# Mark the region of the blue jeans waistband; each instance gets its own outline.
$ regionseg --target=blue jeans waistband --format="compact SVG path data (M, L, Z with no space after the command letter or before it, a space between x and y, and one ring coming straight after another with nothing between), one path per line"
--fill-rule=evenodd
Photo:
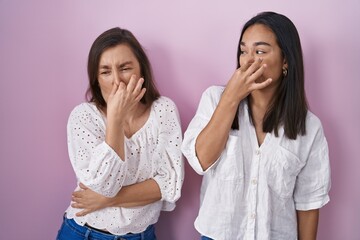
M116 235L92 228L88 226L82 226L76 223L73 219L69 219L64 216L63 224L58 234L58 239L60 240L65 239L69 239L70 236L72 240L73 239L85 239L92 240L90 239L113 240L156 240L155 233L155 229L154 225L149 225L146 230L140 233L131 233L124 235ZM71 237L75 234L76 236Z

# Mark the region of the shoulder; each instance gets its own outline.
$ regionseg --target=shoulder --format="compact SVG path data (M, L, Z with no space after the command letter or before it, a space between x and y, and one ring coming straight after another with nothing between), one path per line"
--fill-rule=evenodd
M327 148L327 143L326 139L320 119L316 115L309 111L308 110L306 117L306 131L304 135L299 134L295 140L288 139L283 132L283 128L281 129L283 138L281 138L279 145L284 148L294 154L300 159L307 160L310 154L318 153Z
M152 114L155 118L157 122L161 124L168 121L175 122L179 122L180 118L178 110L176 105L173 100L167 97L161 96L161 97L152 103ZM172 124L165 124L163 125L169 126Z
M210 108L209 110L214 108L219 102L221 98L221 96L225 88L226 87L220 86L211 86L207 88L202 94L200 102L199 107L204 108Z
M89 112L89 113L92 112L99 112L97 108L94 103L85 102L83 103L78 104L80 105L75 106L71 112L71 115L74 114L84 113Z
M157 112L168 111L172 111L176 110L177 112L177 107L174 101L168 97L162 96L155 101L154 101L152 106L155 111Z
M91 119L96 117L100 117L101 115L100 111L97 108L94 103L92 103L84 102L74 107L70 114L69 119L69 121L80 121L88 119Z
M223 92L225 88L224 86L211 86L209 87L204 91L202 95L207 97L214 98L220 98L220 97Z
M325 142L326 142L326 140L323 128L321 121L315 114L310 111L307 112L306 121L306 131L305 135L299 137L303 141L301 142L313 143L311 144L317 143L317 142L321 144Z
M306 121L306 131L307 133L318 132L320 129L322 132L322 125L321 121L315 114L310 111L307 112Z

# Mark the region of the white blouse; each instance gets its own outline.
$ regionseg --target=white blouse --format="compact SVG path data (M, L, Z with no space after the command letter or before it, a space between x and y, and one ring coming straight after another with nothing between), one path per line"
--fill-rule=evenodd
M282 127L277 138L274 133L267 133L263 143L259 148L254 127L250 122L247 103L243 101L239 108L239 130L231 130L225 148L217 161L204 172L195 153L195 143L199 134L209 121L221 97L224 87L211 87L204 92L195 116L190 123L184 135L182 150L189 163L197 173L203 175L200 198L200 209L195 222L195 227L201 234L217 240L253 239L264 240L268 239L285 240L297 239L297 223L296 210L306 210L322 208L329 200L328 194L330 187L330 171L327 142L319 119L309 111L306 120L306 135L298 136L296 140L290 140L284 134Z
M105 142L106 122L105 118L93 103L83 103L77 106L70 114L67 127L69 156L78 181L96 192L108 197L114 197L122 187L150 179L154 179L160 187L162 198L161 200L145 206L129 208L111 207L94 212L82 217L76 217L75 214L81 210L70 207L66 210L68 218L73 218L80 225L86 224L99 229L106 229L113 234L122 235L130 232L135 233L144 231L149 225L157 222L161 210L170 211L175 208L175 203L180 197L184 174L183 159L181 151L182 132L177 108L173 101L165 97L161 97L152 104L150 115L144 126L129 138L125 138L125 158L123 162L115 151Z

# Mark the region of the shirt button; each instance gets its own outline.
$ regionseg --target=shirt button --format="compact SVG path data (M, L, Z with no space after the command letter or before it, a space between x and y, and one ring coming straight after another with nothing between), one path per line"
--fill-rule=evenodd
M252 215L251 213L251 218L254 219L256 218L256 214L254 212Z
M258 148L255 152L256 155L260 155L260 150Z
M251 181L253 185L256 185L257 183L257 179L254 179Z

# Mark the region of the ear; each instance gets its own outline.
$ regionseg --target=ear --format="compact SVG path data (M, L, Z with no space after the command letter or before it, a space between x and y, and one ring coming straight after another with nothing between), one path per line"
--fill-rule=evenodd
M286 59L284 57L283 63L283 67L281 68L285 68L288 69L288 64Z

